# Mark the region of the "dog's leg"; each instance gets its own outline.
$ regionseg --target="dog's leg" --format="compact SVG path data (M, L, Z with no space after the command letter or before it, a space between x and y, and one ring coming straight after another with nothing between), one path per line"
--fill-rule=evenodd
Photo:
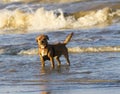
M44 67L45 67L45 62L42 56L40 55L41 62L41 66Z
M54 68L54 58L52 57L50 57L51 67Z
M57 55L56 59L58 63L58 66L62 65L61 64L59 57Z
M67 61L67 65L71 66L70 65L69 55L68 54L64 54L65 57Z

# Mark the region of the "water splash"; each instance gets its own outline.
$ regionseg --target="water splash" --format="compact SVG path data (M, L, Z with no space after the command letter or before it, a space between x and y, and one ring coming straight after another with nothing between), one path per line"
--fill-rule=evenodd
M28 15L27 14L22 12L23 11L18 10L12 11L14 12L7 10L1 10L0 15L0 21L1 19L0 25L0 29L4 29L8 28L9 29L14 29L12 28L17 29L15 28L19 29L17 28L22 28L26 29L27 27L27 19Z
M35 11L33 11L30 7L29 9L30 11L25 12L25 11L18 9L11 11L7 9L0 10L0 20L1 20L0 24L0 28L1 30L10 29L21 29L29 31L34 30L34 31L38 30L52 30L72 28L72 29L79 28L88 28L96 26L100 26L105 27L105 26L113 23L114 22L115 22L114 20L118 19L117 22L120 20L119 18L120 14L120 10L119 9L114 11L111 9L107 7L107 8L100 9L96 11L95 10L91 11L83 12L79 12L71 14L69 14L66 16L61 9L55 10L49 10L51 11L46 10L43 8L39 8ZM58 13L54 12L57 11ZM77 18L76 16L77 13Z

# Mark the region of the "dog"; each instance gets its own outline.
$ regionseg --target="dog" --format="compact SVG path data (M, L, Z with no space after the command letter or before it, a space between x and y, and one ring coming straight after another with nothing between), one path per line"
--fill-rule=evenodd
M43 67L45 67L45 62L46 60L50 60L51 64L51 67L54 68L55 64L54 63L54 59L55 57L58 63L58 67L59 65L60 67L61 63L60 59L59 59L61 55L65 55L63 56L65 57L67 61L67 65L71 66L70 65L70 62L68 52L68 50L66 46L71 39L73 35L73 32L69 34L64 41L65 42L59 43L61 42L54 44L50 44L48 43L49 37L48 36L43 34L44 35L40 35L36 37L36 41L38 44L38 53L40 57L41 61L42 68Z

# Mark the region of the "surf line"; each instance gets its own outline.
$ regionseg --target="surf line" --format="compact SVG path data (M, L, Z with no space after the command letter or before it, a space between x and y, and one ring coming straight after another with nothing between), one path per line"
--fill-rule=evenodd
M100 47L74 47L68 48L68 51L71 53L93 53L106 52L120 52L120 46L102 46ZM38 53L38 52L37 48L32 48L27 50L22 50L17 54L22 55L37 55Z
M104 52L120 52L120 46L102 46L100 47L76 47L68 48L68 51L72 53L85 53L89 52L90 53L95 52L93 53Z

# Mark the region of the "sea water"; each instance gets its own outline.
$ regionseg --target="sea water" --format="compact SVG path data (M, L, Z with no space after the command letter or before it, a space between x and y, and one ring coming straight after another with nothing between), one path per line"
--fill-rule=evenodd
M51 0L53 1L45 0L4 0L0 2L0 94L54 94L67 94L65 93L74 94L119 94L120 82L120 35L120 0ZM73 31L74 34L69 44L67 44L71 66L67 66L64 57L61 57L62 64L61 67L57 67L57 62L55 61L56 68L51 70L49 61L46 61L46 67L42 69L38 55L37 44L35 40L36 36L41 34L45 34L49 36L49 43L63 42L67 35Z

